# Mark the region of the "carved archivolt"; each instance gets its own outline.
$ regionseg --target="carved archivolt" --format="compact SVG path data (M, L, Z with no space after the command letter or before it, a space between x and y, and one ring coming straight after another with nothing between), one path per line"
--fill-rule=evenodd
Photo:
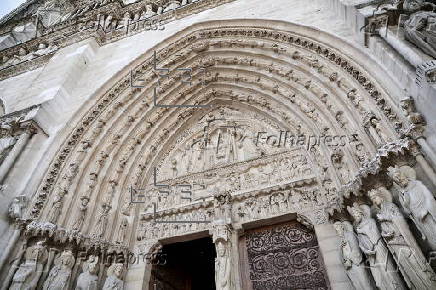
M214 194L229 192L232 206L225 220L243 222L294 212L306 217L312 223L327 222L326 210L340 205L342 196L338 194L338 187L352 180L363 160L383 144L397 139L409 120L400 117L400 112L383 86L358 62L326 43L292 32L302 30L288 24L264 22L235 21L200 24L179 33L153 49L123 72L108 91L95 97L95 104L86 112L63 144L41 183L27 212L28 218L51 222L63 228L79 230L83 235L129 246L144 240L210 229L211 223L179 226L165 224L151 225L153 215L168 221L176 219L215 220L218 214L213 207ZM258 146L254 144L256 133L263 131L270 135L285 132L296 135L323 137L323 141L314 147L307 146L307 141L289 148L277 146L271 138ZM155 167L157 172L157 182L175 188L182 183L194 186L192 200L181 199L181 191L165 198L152 189ZM201 145L205 124L209 124L210 141L227 136L221 147L208 150ZM130 187L144 189L145 201L131 208L127 205L131 202ZM156 52L157 68L169 68L169 77L159 79L154 69L154 52ZM326 142L326 136L344 136L348 140L342 145ZM185 108L159 107L154 105L155 88L157 102L162 105L191 105ZM181 68L192 68L192 84L186 84L186 73ZM242 130L231 131L233 125L240 125ZM180 160L196 160L191 166ZM158 203L157 213L153 213L153 203ZM205 108L192 108L192 105L209 106ZM208 122L222 118L226 121Z

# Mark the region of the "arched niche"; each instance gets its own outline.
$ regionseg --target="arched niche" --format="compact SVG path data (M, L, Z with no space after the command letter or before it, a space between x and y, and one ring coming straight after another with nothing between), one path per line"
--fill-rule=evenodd
M148 189L153 182L154 168L159 168L157 181L174 186L183 182L192 182L213 176L200 199L194 202L179 197L160 209L158 216L163 219L181 218L216 218L216 195L230 194L232 202L230 219L238 223L238 218L257 219L256 215L250 216L237 212L251 204L265 202L271 208L261 214L270 215L292 212L310 215L312 220L326 223L325 211L338 206L341 200L336 188L348 182L367 158L375 154L376 148L387 142L398 139L404 120L398 107L396 86L366 54L340 39L315 29L284 22L257 20L233 20L200 23L179 32L150 50L118 74L91 98L92 102L77 114L75 126L63 143L35 194L28 212L30 218L54 223L69 230L74 229L96 241L101 240L133 248L146 241L193 231L209 230L211 226L206 223L172 230L168 227L151 227L153 192L146 193L146 203L132 205L129 188ZM204 123L222 116L231 123L239 121L245 133L271 132L310 136L344 136L346 141L336 147L323 141L311 151L304 147L276 148L270 144L262 146L247 145L248 151L224 160L209 156L214 163L175 170L173 160L182 160L183 149L204 133ZM232 180L237 172L250 175L254 183L247 182L237 188L220 184L221 180ZM209 129L217 135L223 124L216 123ZM275 176L282 174L277 180L263 179L265 175ZM191 74L191 85L185 82L188 68ZM169 77L159 78L158 73L165 73L166 68ZM279 164L284 167L267 168ZM161 85L156 89L158 77Z

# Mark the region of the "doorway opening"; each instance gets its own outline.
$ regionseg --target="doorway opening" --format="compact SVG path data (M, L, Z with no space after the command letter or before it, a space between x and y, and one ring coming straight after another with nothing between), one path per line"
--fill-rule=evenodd
M165 263L158 265L153 265L151 275L149 290L215 290L215 261L216 255L215 246L210 237L185 242L181 242L165 245L162 248L161 254Z

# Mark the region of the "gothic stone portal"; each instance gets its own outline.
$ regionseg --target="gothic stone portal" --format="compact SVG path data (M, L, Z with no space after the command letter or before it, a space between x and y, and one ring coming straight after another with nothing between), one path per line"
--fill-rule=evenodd
M328 289L328 281L315 233L309 229L297 222L291 222L286 224L264 227L248 231L240 241L242 276L243 283L248 283L242 288L246 289L261 290L265 289L274 290L305 289Z

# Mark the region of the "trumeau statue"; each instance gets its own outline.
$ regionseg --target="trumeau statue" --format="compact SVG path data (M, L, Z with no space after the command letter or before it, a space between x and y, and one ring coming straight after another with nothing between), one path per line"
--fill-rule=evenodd
M102 289L105 290L123 290L124 288L124 282L121 280L123 272L123 264L119 263L115 263L108 268L107 273L107 278Z
M432 3L421 0L405 0L403 6L405 12L412 13L409 18L404 24L405 38L420 48L426 53L436 58L436 28L435 24L436 20L436 5Z
M363 256L359 247L358 240L354 232L353 227L350 222L346 221L341 222L336 222L334 226L337 232L341 238L341 250L343 262L346 271L349 278L350 282L356 290L361 290L372 289L372 286L370 276L366 269L364 262Z
M421 251L419 246L415 240L404 218L396 205L392 201L392 195L386 188L382 187L372 190L368 193L370 198L378 212L376 216L380 223L382 236L386 242L389 249L393 255L401 272L407 283L410 289L436 289L436 277L429 264L427 264L425 257Z
M47 259L48 255L47 251L41 241L33 246L26 249L25 256L25 261L20 265L18 269L15 273L13 277L11 286L8 288L11 290L31 290L36 289L37 284L43 272L44 265Z
M404 166L400 167L389 167L389 175L398 186L402 189L399 198L405 212L415 224L418 229L421 233L423 239L427 241L432 250L436 250L436 202L432 194L422 182L416 179L416 173L414 169L408 166Z
M216 246L217 256L215 260L215 274L216 290L228 290L232 289L231 282L231 262L230 243L229 239L230 233L229 229L227 225L216 225L215 231L213 239Z
M70 250L65 250L60 256L60 257L55 260L55 265L50 271L48 276L43 285L43 290L62 290L64 289L68 289L73 267L75 262L74 256Z
M366 205L359 205L355 203L352 207L347 207L347 209L354 220L355 224L355 228L358 235L359 246L368 259L371 272L375 281L376 285L379 289L406 289L400 277L393 261L385 244L382 239L375 220L370 215L370 208Z
M75 290L97 290L98 280L98 257L94 256L90 256L88 260L83 264L83 273L80 274L77 280L77 284L76 285Z

